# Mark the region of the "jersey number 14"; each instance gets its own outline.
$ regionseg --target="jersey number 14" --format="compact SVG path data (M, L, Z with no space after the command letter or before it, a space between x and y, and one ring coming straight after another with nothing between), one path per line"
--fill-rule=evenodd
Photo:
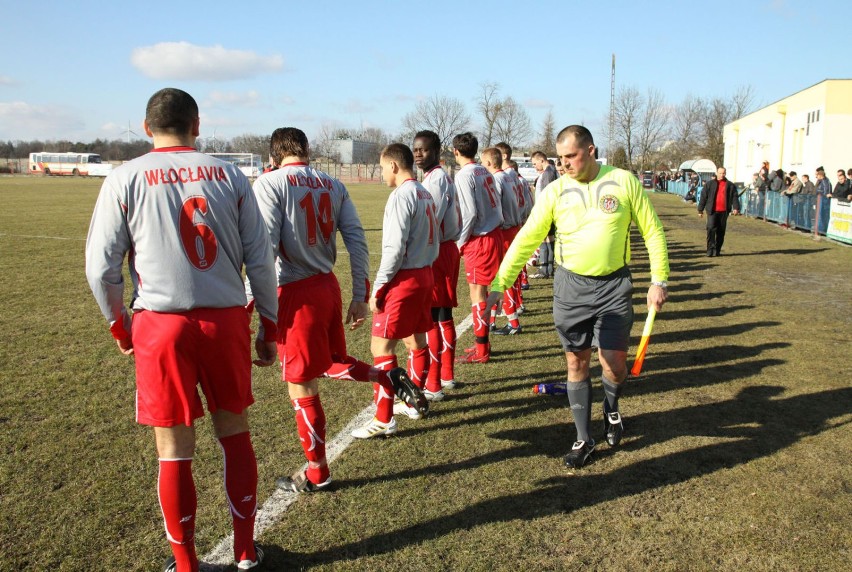
M317 232L318 228L325 244L329 243L331 236L334 231L334 225L333 212L330 194L326 192L318 194L318 205L315 207L312 193L307 193L299 203L305 215L306 229L306 238L308 246L315 246L317 243Z

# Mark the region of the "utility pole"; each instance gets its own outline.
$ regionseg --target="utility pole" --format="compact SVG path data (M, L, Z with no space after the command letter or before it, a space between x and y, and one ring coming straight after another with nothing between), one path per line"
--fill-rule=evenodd
M609 117L608 134L608 151L607 149L608 160L610 160L614 154L613 142L614 140L614 132L615 120L614 116L615 100L615 73L616 57L614 53L612 54L611 69L611 91Z

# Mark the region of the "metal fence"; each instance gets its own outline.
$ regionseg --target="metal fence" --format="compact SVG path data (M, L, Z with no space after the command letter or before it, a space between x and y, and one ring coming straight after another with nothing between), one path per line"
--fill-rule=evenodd
M828 231L830 199L817 195L806 195L798 194L791 196L786 196L779 192L771 191L762 192L746 191L740 195L741 211L743 215L777 223L782 226L794 229L802 229L824 235ZM686 195L689 187L688 183L678 181L668 183L668 192L682 196ZM696 201L699 201L704 187L699 187L696 194Z

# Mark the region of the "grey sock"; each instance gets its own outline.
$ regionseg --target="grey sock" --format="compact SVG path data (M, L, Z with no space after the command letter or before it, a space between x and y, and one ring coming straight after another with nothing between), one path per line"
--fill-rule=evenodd
M577 432L577 440L582 441L591 442L588 431L591 417L591 380L588 378L579 382L567 381L567 393L573 418Z
M618 411L618 400L624 388L624 383L617 384L605 376L602 376L602 383L605 394L609 412L613 412Z

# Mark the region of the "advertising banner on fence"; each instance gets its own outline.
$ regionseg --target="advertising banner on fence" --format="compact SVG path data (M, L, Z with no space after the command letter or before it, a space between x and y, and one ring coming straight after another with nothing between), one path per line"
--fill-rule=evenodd
M852 203L839 201L833 198L831 201L829 222L827 232L829 238L847 243L852 244Z

